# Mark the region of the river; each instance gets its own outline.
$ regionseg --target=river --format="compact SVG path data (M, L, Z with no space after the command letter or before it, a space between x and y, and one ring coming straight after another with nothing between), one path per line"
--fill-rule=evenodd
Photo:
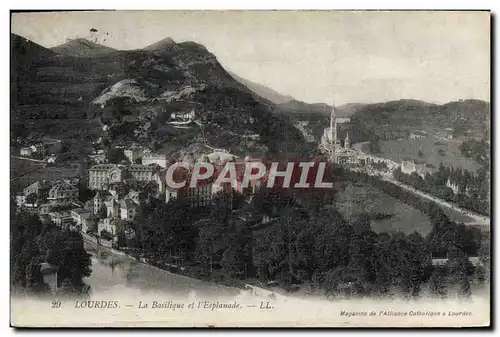
M176 274L145 264L139 262L129 257L114 254L107 249L102 247L98 247L91 243L85 241L85 247L92 256L91 276L84 279L85 282L91 286L91 296L96 295L100 296L107 293L125 293L129 296L155 294L164 294L180 296L194 295L199 296L217 297L224 296L234 296L239 294L240 290Z

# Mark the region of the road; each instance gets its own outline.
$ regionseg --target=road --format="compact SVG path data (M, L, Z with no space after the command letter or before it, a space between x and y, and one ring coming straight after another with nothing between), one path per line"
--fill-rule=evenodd
M14 177L10 179L10 182L13 182L19 179L36 171L47 167L47 163L45 161L37 160L29 158L14 156L10 156L17 159L21 159L31 161L42 163L43 165L36 167L35 168L24 173Z
M11 155L11 157L18 159L26 160L30 161L43 163L47 163L47 161L45 160L39 160L31 158L18 156Z
M474 221L466 222L465 225L490 225L490 218L473 212L459 207L442 199L432 196L426 193L416 189L408 185L403 184L387 176L383 175L382 178L384 180L392 183L398 186L411 192L434 202L441 206L451 208L468 216L475 220Z
M483 225L490 226L491 224L490 218L471 211L466 209L461 208L457 205L451 203L416 189L408 185L400 183L392 178L392 173L384 174L380 172L375 170L371 171L372 172L363 170L366 173L375 176L381 176L383 180L390 182L398 186L411 192L434 202L441 206L449 208L468 216L473 219L473 221L465 222L464 224L472 226L485 226ZM352 146L357 148L355 149L361 153L363 153L361 150L362 145L367 142L353 144L355 145Z

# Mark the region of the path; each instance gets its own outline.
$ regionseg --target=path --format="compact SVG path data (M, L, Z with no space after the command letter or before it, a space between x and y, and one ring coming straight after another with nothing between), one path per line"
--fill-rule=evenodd
M467 225L490 225L490 218L473 212L468 210L463 209L456 205L439 198L430 195L405 184L403 184L393 179L383 175L382 179L390 182L400 187L434 202L442 206L446 207L451 208L464 214L474 219L474 221L470 221L465 223Z

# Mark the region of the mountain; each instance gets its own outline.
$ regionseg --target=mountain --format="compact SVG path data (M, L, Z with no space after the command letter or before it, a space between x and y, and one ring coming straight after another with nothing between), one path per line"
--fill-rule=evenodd
M290 116L299 123L303 124L306 123L303 127L306 131L314 137L316 142L318 142L322 135L325 127L329 126L329 121L332 109L332 106L324 103L307 103L295 100L291 100L291 101L278 105L278 109L282 113ZM355 103L349 103L336 107L336 117L350 117L361 108L365 104ZM340 134L344 134L343 130Z
M263 85L259 84L243 78L231 72L228 73L237 81L258 95L276 104L283 104L294 100L294 98L288 95L283 95L272 89Z
M78 38L65 43L55 47L50 48L53 52L64 55L79 57L92 57L99 56L114 52L117 50L106 46L95 43L83 38Z
M152 51L160 51L160 52L164 51L169 48L175 48L176 44L174 40L169 37L167 37L163 39L146 47L143 48L143 50Z
M237 81L220 65L215 56L202 45L192 42L177 43L170 39L165 39L143 49L127 51L116 51L90 57L77 57L70 55L57 54L43 47L30 62L30 67L15 67L18 80L15 90L17 101L11 106L20 129L13 128L24 135L34 130L26 130L27 125L36 124L37 132L44 133L45 123L67 125L53 131L64 137L74 139L74 133L91 133L100 132L100 127L95 128L95 121L108 125L108 130L100 135L111 144L138 142L165 152L171 152L198 143L205 143L214 147L225 148L235 154L288 153L292 155L303 148L304 140L299 130L295 129L291 119L276 112L276 106L271 102L256 95ZM170 123L171 113L185 113L195 110L196 121L182 128ZM20 56L21 48L14 47L12 53L15 60ZM36 119L37 123L22 123L22 121ZM27 42L30 48L37 49L31 42ZM81 122L74 124L75 118Z
M330 116L332 110L332 106L324 103L307 103L300 101L294 100L285 103L279 104L279 108L284 111L288 111L291 115L302 116L309 114L320 115L325 115ZM364 106L366 104L358 103L348 103L335 107L337 117L350 117Z
M369 134L378 134L383 138L388 136L380 133L382 132L387 134L387 130L406 131L416 130L430 128L453 129L455 136L461 136L466 134L473 135L479 135L483 137L488 137L490 126L490 111L491 107L489 102L473 99L461 100L440 105L417 100L405 99L380 103L368 104L358 107L352 118L353 125L358 132L352 133L359 136L365 141Z
M22 82L26 73L28 73L33 63L42 58L49 58L55 55L55 53L23 37L11 33L10 42L11 51L10 68L11 92L11 102L16 106L18 97L17 95L18 83Z
M349 117L353 115L358 111L363 108L366 104L364 103L345 103L345 104L338 106L337 109L339 113L342 117Z

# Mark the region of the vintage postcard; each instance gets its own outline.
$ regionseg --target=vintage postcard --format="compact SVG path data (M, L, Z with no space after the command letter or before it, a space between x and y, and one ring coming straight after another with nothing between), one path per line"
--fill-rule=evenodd
M490 226L491 198L490 11L202 11L140 11L11 12L10 61L10 254L11 326L18 327L490 327Z

